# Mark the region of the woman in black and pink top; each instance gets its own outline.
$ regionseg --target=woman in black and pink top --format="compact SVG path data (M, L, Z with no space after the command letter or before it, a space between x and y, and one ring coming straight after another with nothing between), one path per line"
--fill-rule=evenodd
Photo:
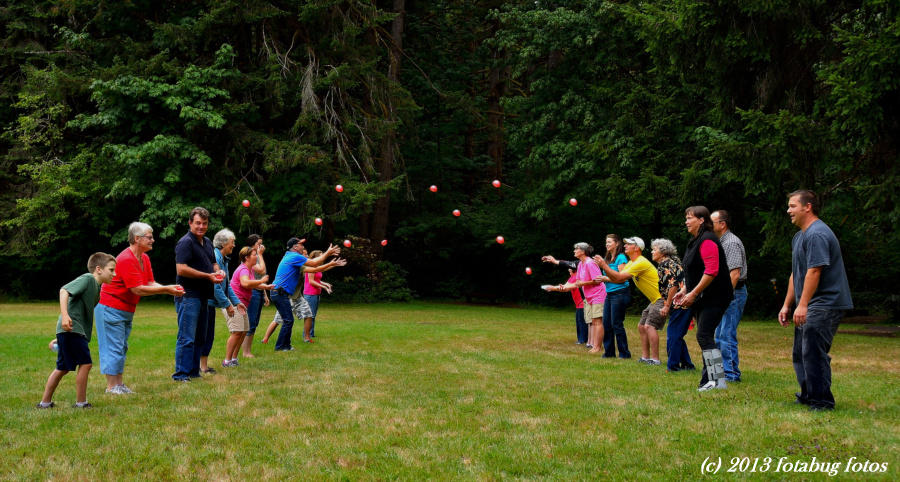
M714 333L726 309L733 298L733 290L724 251L713 229L709 210L703 206L692 206L685 210L685 224L688 231L694 237L688 243L683 260L684 265L685 283L681 290L675 295L674 304L691 309L697 321L697 340L702 350L704 366L698 391L703 391L726 387L722 356L715 342Z

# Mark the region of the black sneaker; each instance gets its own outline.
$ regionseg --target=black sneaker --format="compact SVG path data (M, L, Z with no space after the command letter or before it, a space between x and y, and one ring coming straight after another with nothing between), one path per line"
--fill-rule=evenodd
M85 404L79 404L81 405L77 404L79 403L73 404L73 408L79 408L86 409L93 408L93 406L88 402L83 403Z
M834 409L833 407L810 405L808 409L809 411L814 412L833 411Z
M49 405L43 405L39 402L40 403L36 404L36 408L41 409L45 409L54 408L55 406L55 402L50 401Z

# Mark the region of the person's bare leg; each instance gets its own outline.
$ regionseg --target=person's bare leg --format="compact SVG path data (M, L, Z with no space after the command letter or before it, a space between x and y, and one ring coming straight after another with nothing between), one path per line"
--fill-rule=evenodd
M92 364L83 364L78 367L76 374L76 403L82 403L86 402L86 392L89 373L92 367Z
M648 325L640 325L638 326L642 352L641 359L648 359L650 356L650 348L647 331Z
M226 352L222 363L231 361L231 355L234 349L235 342L237 341L235 333L231 333L228 338L226 342Z
M262 343L266 344L278 325L279 324L275 322L271 322L268 327L266 331L265 335L262 341Z
M110 390L117 386L120 383L119 378L122 375L111 375L107 374L105 375L107 382L107 390Z
M49 376L46 384L42 399L42 403L49 403L52 401L52 397L62 377L68 373L68 371L58 370L60 369L55 369Z
M593 348L588 353L597 353L601 351L601 347L603 338L604 330L602 324L602 317L600 318L593 318L591 325L591 331L593 334L594 339Z
M253 358L254 356L252 353L252 346L254 334L246 334L242 342L243 354L244 358Z
M304 330L303 334L304 340L310 343L314 342L313 341L310 336L309 334L312 326L312 319L311 317L309 318L305 318L304 321Z
M205 373L208 369L208 356L201 356L200 359L200 371Z
M237 359L246 336L246 332L238 332L238 340L236 345L233 350L232 359Z
M659 361L659 336L658 332L655 328L651 326L647 326L646 332L647 334L648 342L651 352L651 359Z

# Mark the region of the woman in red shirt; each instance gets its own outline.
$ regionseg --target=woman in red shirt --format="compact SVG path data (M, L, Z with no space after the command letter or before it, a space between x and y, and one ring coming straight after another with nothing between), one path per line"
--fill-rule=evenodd
M152 248L154 241L152 228L147 223L136 222L129 224L128 233L129 246L116 257L116 274L110 283L102 284L100 300L94 312L101 372L107 377L107 393L118 394L126 394L134 392L122 382L126 355L128 347L127 341L131 331L134 312L142 296L161 294L180 296L185 292L179 285L161 285L154 280L151 264L147 254Z

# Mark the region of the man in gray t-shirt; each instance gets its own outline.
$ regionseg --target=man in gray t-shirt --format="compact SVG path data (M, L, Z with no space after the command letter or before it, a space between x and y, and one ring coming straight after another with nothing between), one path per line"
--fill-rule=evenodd
M830 350L832 342L845 311L853 308L849 287L838 240L829 227L818 218L819 202L813 191L801 190L790 193L787 211L792 221L800 230L792 239L792 272L784 304L779 314L779 322L786 327L792 320L796 328L792 360L801 392L796 394L797 403L809 405L810 410L831 410L835 404L831 388ZM795 303L796 307L791 316L791 308Z

